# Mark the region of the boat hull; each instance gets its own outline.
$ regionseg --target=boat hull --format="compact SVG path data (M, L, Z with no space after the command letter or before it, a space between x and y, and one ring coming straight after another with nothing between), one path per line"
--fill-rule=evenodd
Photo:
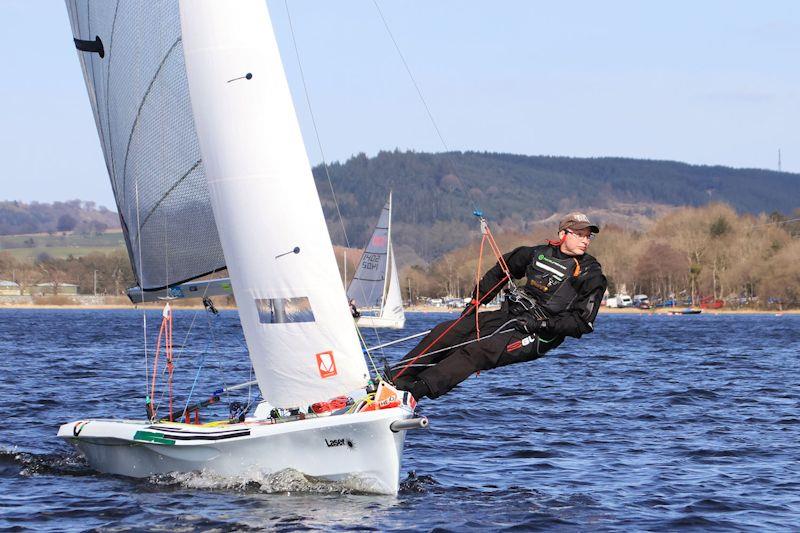
M362 315L357 320L357 326L361 327L395 329L403 329L405 324L405 318L398 319L376 316Z
M673 315L690 315L701 314L702 310L700 309L688 308L685 309L669 311L668 314Z
M353 481L358 490L377 494L396 494L399 487L399 476L405 431L393 432L390 427L391 422L411 418L412 412L404 406L383 410L278 423L250 422L213 427L174 423L152 424L146 421L94 420L71 422L60 426L58 436L71 442L86 458L91 467L100 472L140 478L162 473L201 471L224 476L235 476L257 472L268 475L287 469L294 469L306 475L333 481Z

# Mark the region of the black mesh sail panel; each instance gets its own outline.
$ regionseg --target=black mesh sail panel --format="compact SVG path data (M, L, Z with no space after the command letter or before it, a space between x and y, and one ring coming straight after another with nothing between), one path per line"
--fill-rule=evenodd
M148 291L196 278L224 267L225 263L212 210L191 109L181 41L178 0L157 0L142 2L66 0L74 41L83 71L131 261L139 286Z

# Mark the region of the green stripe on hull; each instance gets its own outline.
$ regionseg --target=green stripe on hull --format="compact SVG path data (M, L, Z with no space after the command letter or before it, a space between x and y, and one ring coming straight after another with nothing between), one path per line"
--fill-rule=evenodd
M156 444L173 445L175 444L175 440L170 439L166 439L162 433L151 432L147 431L137 431L134 436L133 439L137 441L142 441L156 443Z

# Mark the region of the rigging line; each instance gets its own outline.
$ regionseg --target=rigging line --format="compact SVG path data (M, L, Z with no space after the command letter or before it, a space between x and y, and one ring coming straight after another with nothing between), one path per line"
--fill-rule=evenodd
M205 308L201 309L196 309L189 327L187 331L183 341L180 349L177 353L174 358L174 362L177 363L182 354L184 353L186 345L187 345L189 336L192 330L199 312ZM207 283L200 298L202 299L205 298L211 284Z
M204 364L205 359L208 352L209 345L214 338L213 330L212 330L210 322L209 323L210 335L206 342L206 344L201 355L196 374L184 407L183 414L186 415L197 383Z
M378 4L377 0L372 0L375 6L386 30L395 48L406 71L409 76L431 122L441 143L447 152L449 150L448 146L442 134L424 97L420 87L415 78L385 18L383 13Z
M187 416L189 408L189 404L192 400L192 395L194 395L194 390L197 385L197 380L200 379L200 373L203 369L203 365L206 360L206 355L208 351L208 347L210 339L206 340L206 345L204 349L203 347L203 352L200 356L200 362L197 366L197 371L194 376L194 380L192 383L192 387L189 391L189 396L186 397L186 405L183 406L183 415Z
M411 359L411 361L394 376L395 379L399 377L404 373L408 366L424 355L449 332L462 320L469 314L463 314L453 321L434 341L429 344L418 354ZM481 300L473 304L474 312L478 313L478 308L484 299L503 283L506 282L507 278L504 274L503 278L483 296Z
M368 348L365 340L360 329L356 326L355 328L358 334L358 336L365 352L372 366L375 373L376 377L380 377L380 374L376 365Z
M372 1L386 30L403 65L414 87L430 121L442 145L445 150L445 154L443 154L467 199L471 202L474 211L480 211L477 203L461 179L455 171L456 167L455 162L449 154L450 150L426 100L420 86L415 78L385 17L379 5L377 0Z
M430 329L418 333L378 345L367 348L371 350L379 349L397 344L422 336L429 334L431 331Z
M293 26L291 14L288 5L288 0L284 0L285 7L291 36L305 97L315 136L322 160L322 164L326 175L339 220L347 247L351 248L338 202L335 193L320 137L307 86Z
M427 356L458 348L475 343L483 341L492 337L497 334L506 333L516 331L516 328L502 329L511 324L516 322L516 319L511 319L500 326L494 332L488 335L439 349L425 353L424 355ZM394 369L399 367L404 363L411 360L411 363L403 367L405 368L415 366L431 366L431 365L419 363L420 364L413 364L414 361L420 357L410 357L398 361L390 368Z
M142 284L144 276L143 273L143 265L141 239L140 208L140 200L138 186L138 176L136 176L135 187L135 201L137 226L136 241L136 251L138 258L138 266L136 275L140 284ZM145 376L146 380L149 378L148 373L149 361L147 339L147 322L146 309L142 306L143 328L143 345L145 365ZM141 303L144 304L144 292L141 293ZM151 407L155 399L150 397ZM139 70L136 68L136 76L138 77ZM146 390L150 382L146 381ZM126 237L126 241L130 241L130 237ZM155 368L153 378L155 380Z
M137 242L138 268L138 274L141 282L144 276L143 275L142 267L143 263L142 257L141 234L139 221L140 219L138 179L138 175L137 174L135 184L135 193L136 211L137 231L136 238ZM147 380L148 353L147 348L147 330L146 309L142 306L143 322L144 348L144 354L146 369L145 375ZM141 293L141 303L144 304L144 290ZM153 402L155 398L151 398L151 402Z
M284 0L284 4L287 17L294 50L303 87L304 95L311 119L317 145L321 155L323 168L329 185L339 221L342 229L347 249L351 248L350 242L347 234L344 222L335 192L318 129L306 82L295 34L291 15L288 4L288 0ZM373 332L380 343L380 336L377 327L373 326ZM358 324L354 324L355 329L359 330ZM363 339L359 331L359 337ZM313 169L312 171L312 180L313 178ZM362 296L364 296L362 289Z
M214 314L206 309L207 311L206 316L208 329L211 339L211 350L217 358L218 368L222 371L222 360L218 346L216 334L216 325L219 314ZM221 373L223 386L227 387L225 373L224 371ZM205 302L205 296L203 300Z

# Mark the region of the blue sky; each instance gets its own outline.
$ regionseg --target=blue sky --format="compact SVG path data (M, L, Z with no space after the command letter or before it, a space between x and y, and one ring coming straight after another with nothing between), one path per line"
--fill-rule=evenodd
M784 170L800 173L800 3L791 1L752 2L720 1L655 3L642 1L574 2L443 0L378 1L450 148L568 156L620 156L775 169L780 147ZM52 0L0 0L2 62L0 90L0 199L51 201L76 198L114 205L63 2ZM331 1L289 0L296 36L327 160L344 160L354 153L396 148L438 151L442 148L371 0ZM321 161L302 92L283 0L268 1L311 161Z

